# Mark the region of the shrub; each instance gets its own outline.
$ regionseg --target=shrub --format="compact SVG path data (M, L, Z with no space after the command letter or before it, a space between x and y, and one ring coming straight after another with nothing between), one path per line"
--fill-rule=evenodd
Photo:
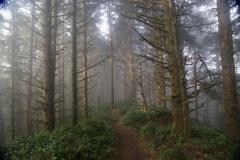
M161 127L157 127L156 130L155 137L151 144L152 147L156 149L157 148L164 144L168 141L168 138L170 134L171 130L170 125L169 126Z
M130 112L138 110L139 108L138 104L137 104L133 102L125 101L123 102L119 102L114 105L118 106L116 108L120 110L122 114L127 114L125 113Z
M6 155L8 160L72 160L76 159L87 160L104 160L108 159L115 148L116 142L117 142L114 134L111 128L104 122L98 119L91 119L87 120L82 120L79 124L72 128L64 128L58 129L50 133L43 133L29 138L21 139L7 146L7 153Z
M165 151L161 153L161 156L159 160L190 160L191 158L185 154L180 150L176 148L170 148L166 150L163 150Z
M214 138L220 134L224 133L221 130L217 129L204 126L200 124L196 124L198 123L194 124L193 124L191 130L193 138L201 138L199 137L204 138L210 138L208 139Z
M161 121L166 119L167 121L170 118L171 114L158 109L157 109L146 112L140 111L133 111L129 112L122 118L122 122L126 125L135 129L138 131L139 131L142 126L147 123L159 123Z
M78 135L77 141L78 145L79 143L77 153L78 153L77 157L80 159L93 160L103 160L108 159L112 152L114 151L116 143L117 142L114 134L110 127L107 125L102 121L98 121L93 119L88 119L90 120L85 120L80 123L75 127L74 131L75 135Z
M143 125L140 130L140 135L145 136L143 137L151 138L155 137L156 131L156 125L155 125L152 123L148 123L144 125Z
M236 143L235 145L231 145L229 148L229 154L230 160L239 160L240 158L240 142Z
M129 112L124 116L122 120L123 124L124 124L135 129L139 130L142 125L144 125L147 121L148 123L148 117L146 113L141 111L132 111L134 112Z
M6 149L4 146L0 145L0 160L4 160L5 159Z
M6 155L7 159L12 160L18 160L16 159L23 160L27 159L32 160L45 160L43 159L49 160L52 158L51 157L56 159L55 155L52 155L56 152L52 153L53 145L51 144L53 144L51 135L48 133L43 133L30 138L26 138L15 141L15 142L7 147L8 150Z

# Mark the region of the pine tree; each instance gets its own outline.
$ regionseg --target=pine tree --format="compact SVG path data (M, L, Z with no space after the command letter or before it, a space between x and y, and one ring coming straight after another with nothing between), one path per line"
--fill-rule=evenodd
M235 64L234 59L233 41L232 36L232 27L230 15L230 4L228 0L217 0L217 7L219 26L219 34L220 50L221 54L222 70L223 80L224 98L225 119L225 123L228 135L231 141L235 141L239 139L240 137L240 131L238 118L239 118L238 104L236 86Z

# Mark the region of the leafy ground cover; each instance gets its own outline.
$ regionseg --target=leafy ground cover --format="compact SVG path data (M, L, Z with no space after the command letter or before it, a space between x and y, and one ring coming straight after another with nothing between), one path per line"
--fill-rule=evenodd
M140 136L145 146L147 144L150 154L149 160L239 160L239 145L230 144L226 136L223 131L216 129L207 127L200 124L192 124L191 136L187 138L182 137L178 137L172 134L171 129L171 114L160 110L155 110L146 112L138 111L132 111L127 113L122 119L123 124L136 130L137 134Z
M74 127L63 128L57 129L50 133L48 132L39 134L29 138L20 139L8 145L1 151L5 150L5 156L4 156L6 160L106 160L111 158L116 148L117 143L117 139L112 129L109 124L102 120L98 118L92 118L87 120L82 120L79 124Z

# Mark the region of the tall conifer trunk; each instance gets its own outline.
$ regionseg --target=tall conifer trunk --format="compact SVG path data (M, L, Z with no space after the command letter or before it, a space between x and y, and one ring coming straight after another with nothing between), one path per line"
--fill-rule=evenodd
M73 121L73 125L77 124L78 120L78 102L77 81L77 0L73 0L73 8L72 25L72 94L73 98L72 103L72 109Z
M178 135L187 135L189 126L188 125L188 111L187 107L186 86L185 78L184 73L182 55L180 51L179 50L179 46L177 17L175 9L175 5L173 0L164 0L162 2L164 9L165 24L166 38L166 51L168 55L168 63L170 72L171 80L171 106L173 118L173 126L172 128L174 133Z
M44 35L43 39L44 43L44 48L45 68L45 87L46 103L45 114L46 126L46 130L53 130L55 127L55 103L54 99L55 95L55 71L56 55L52 50L52 1L50 0L45 0L44 9L45 13L44 14Z
M224 99L225 119L225 123L228 135L231 141L235 141L239 139L240 138L239 121L238 112L239 114L238 108L238 104L236 86L235 64L234 59L233 43L232 34L232 27L230 15L230 5L228 1L229 0L217 0L217 8L219 24L219 36L220 48L221 56L222 68L223 82L224 96L223 101Z
M16 2L13 2L11 10L12 14L12 29L11 46L11 57L12 55L11 64L11 126L12 134L11 136L12 140L15 140L15 128L16 130L15 123L15 79L16 61L16 28Z
M27 109L27 114L26 118L27 130L27 134L30 135L32 134L32 90L33 74L33 57L34 41L34 28L35 22L34 18L35 10L34 0L33 0L32 5L32 16L31 27L30 44L30 48L29 65L29 77L28 92Z
M83 3L83 8L84 20L83 24L84 22L84 29L83 33L84 39L84 65L83 63L84 71L84 115L87 119L88 115L88 111L89 113L88 108L89 108L88 99L88 56L87 39L87 15L86 4L86 0L84 0Z

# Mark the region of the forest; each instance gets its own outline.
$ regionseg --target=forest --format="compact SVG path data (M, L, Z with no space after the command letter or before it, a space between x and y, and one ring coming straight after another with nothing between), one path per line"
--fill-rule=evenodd
M234 0L0 0L0 160L240 160L240 35L240 0Z

